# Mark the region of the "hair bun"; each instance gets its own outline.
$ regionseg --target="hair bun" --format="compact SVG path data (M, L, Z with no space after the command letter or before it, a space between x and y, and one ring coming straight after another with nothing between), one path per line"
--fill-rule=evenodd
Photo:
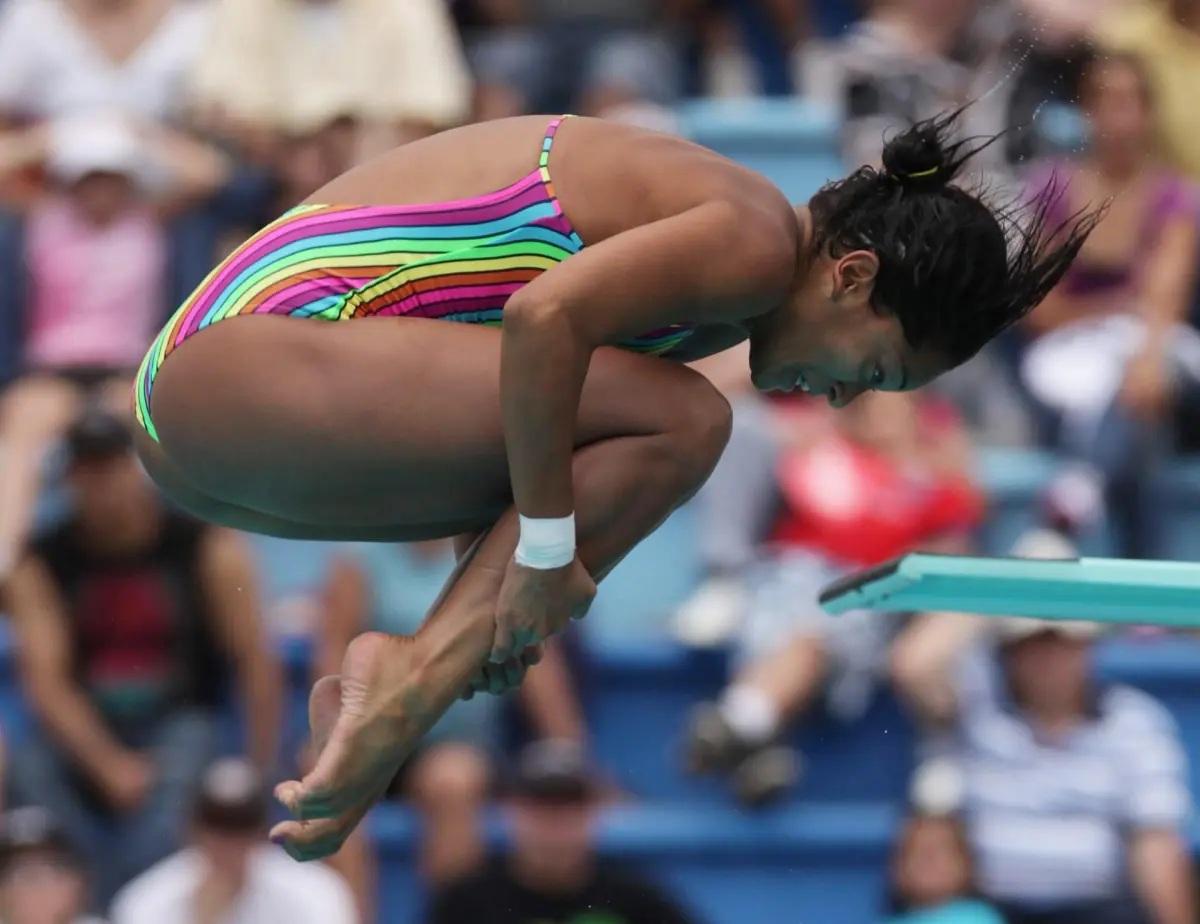
M962 161L954 156L959 146L952 143L950 137L957 113L934 120L920 122L888 141L882 152L882 161L885 172L903 186L916 190L938 189L947 185L961 166Z

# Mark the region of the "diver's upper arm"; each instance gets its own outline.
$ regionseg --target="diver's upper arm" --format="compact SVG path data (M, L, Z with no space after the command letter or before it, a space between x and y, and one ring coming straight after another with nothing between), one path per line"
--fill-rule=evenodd
M620 233L584 250L541 275L514 296L505 312L550 310L563 311L582 340L595 347L675 323L711 323L735 321L749 314L767 310L784 297L794 273L797 256L796 233L768 210L738 206L726 201L711 201L683 213Z

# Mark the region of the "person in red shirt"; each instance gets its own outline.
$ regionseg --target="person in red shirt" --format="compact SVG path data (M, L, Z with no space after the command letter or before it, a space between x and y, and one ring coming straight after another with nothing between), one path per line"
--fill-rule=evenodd
M868 395L835 414L811 401L777 407L786 441L777 459L777 486L781 506L768 538L765 555L747 574L751 598L738 642L736 677L717 702L702 704L694 715L688 737L688 766L694 772L730 772L740 799L755 804L778 796L798 778L798 755L776 743L780 733L825 691L829 709L837 718L852 719L863 713L899 622L899 615L859 611L831 618L816 603L820 590L839 575L917 550L962 551L983 513L982 495L970 476L967 439L953 408L934 397L881 392Z

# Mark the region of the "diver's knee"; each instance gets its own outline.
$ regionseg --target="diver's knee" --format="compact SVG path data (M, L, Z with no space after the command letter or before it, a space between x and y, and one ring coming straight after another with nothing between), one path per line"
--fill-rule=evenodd
M729 402L720 392L705 380L697 376L698 381L691 390L683 407L679 409L676 422L670 433L676 462L686 474L691 487L698 487L708 478L728 443L732 431L733 415Z

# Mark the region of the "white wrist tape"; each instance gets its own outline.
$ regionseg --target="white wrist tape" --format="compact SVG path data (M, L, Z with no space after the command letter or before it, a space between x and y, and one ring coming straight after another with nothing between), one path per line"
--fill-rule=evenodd
M574 513L567 517L538 519L519 516L520 533L514 559L518 565L541 570L551 570L566 566L574 560L576 547L575 522Z

